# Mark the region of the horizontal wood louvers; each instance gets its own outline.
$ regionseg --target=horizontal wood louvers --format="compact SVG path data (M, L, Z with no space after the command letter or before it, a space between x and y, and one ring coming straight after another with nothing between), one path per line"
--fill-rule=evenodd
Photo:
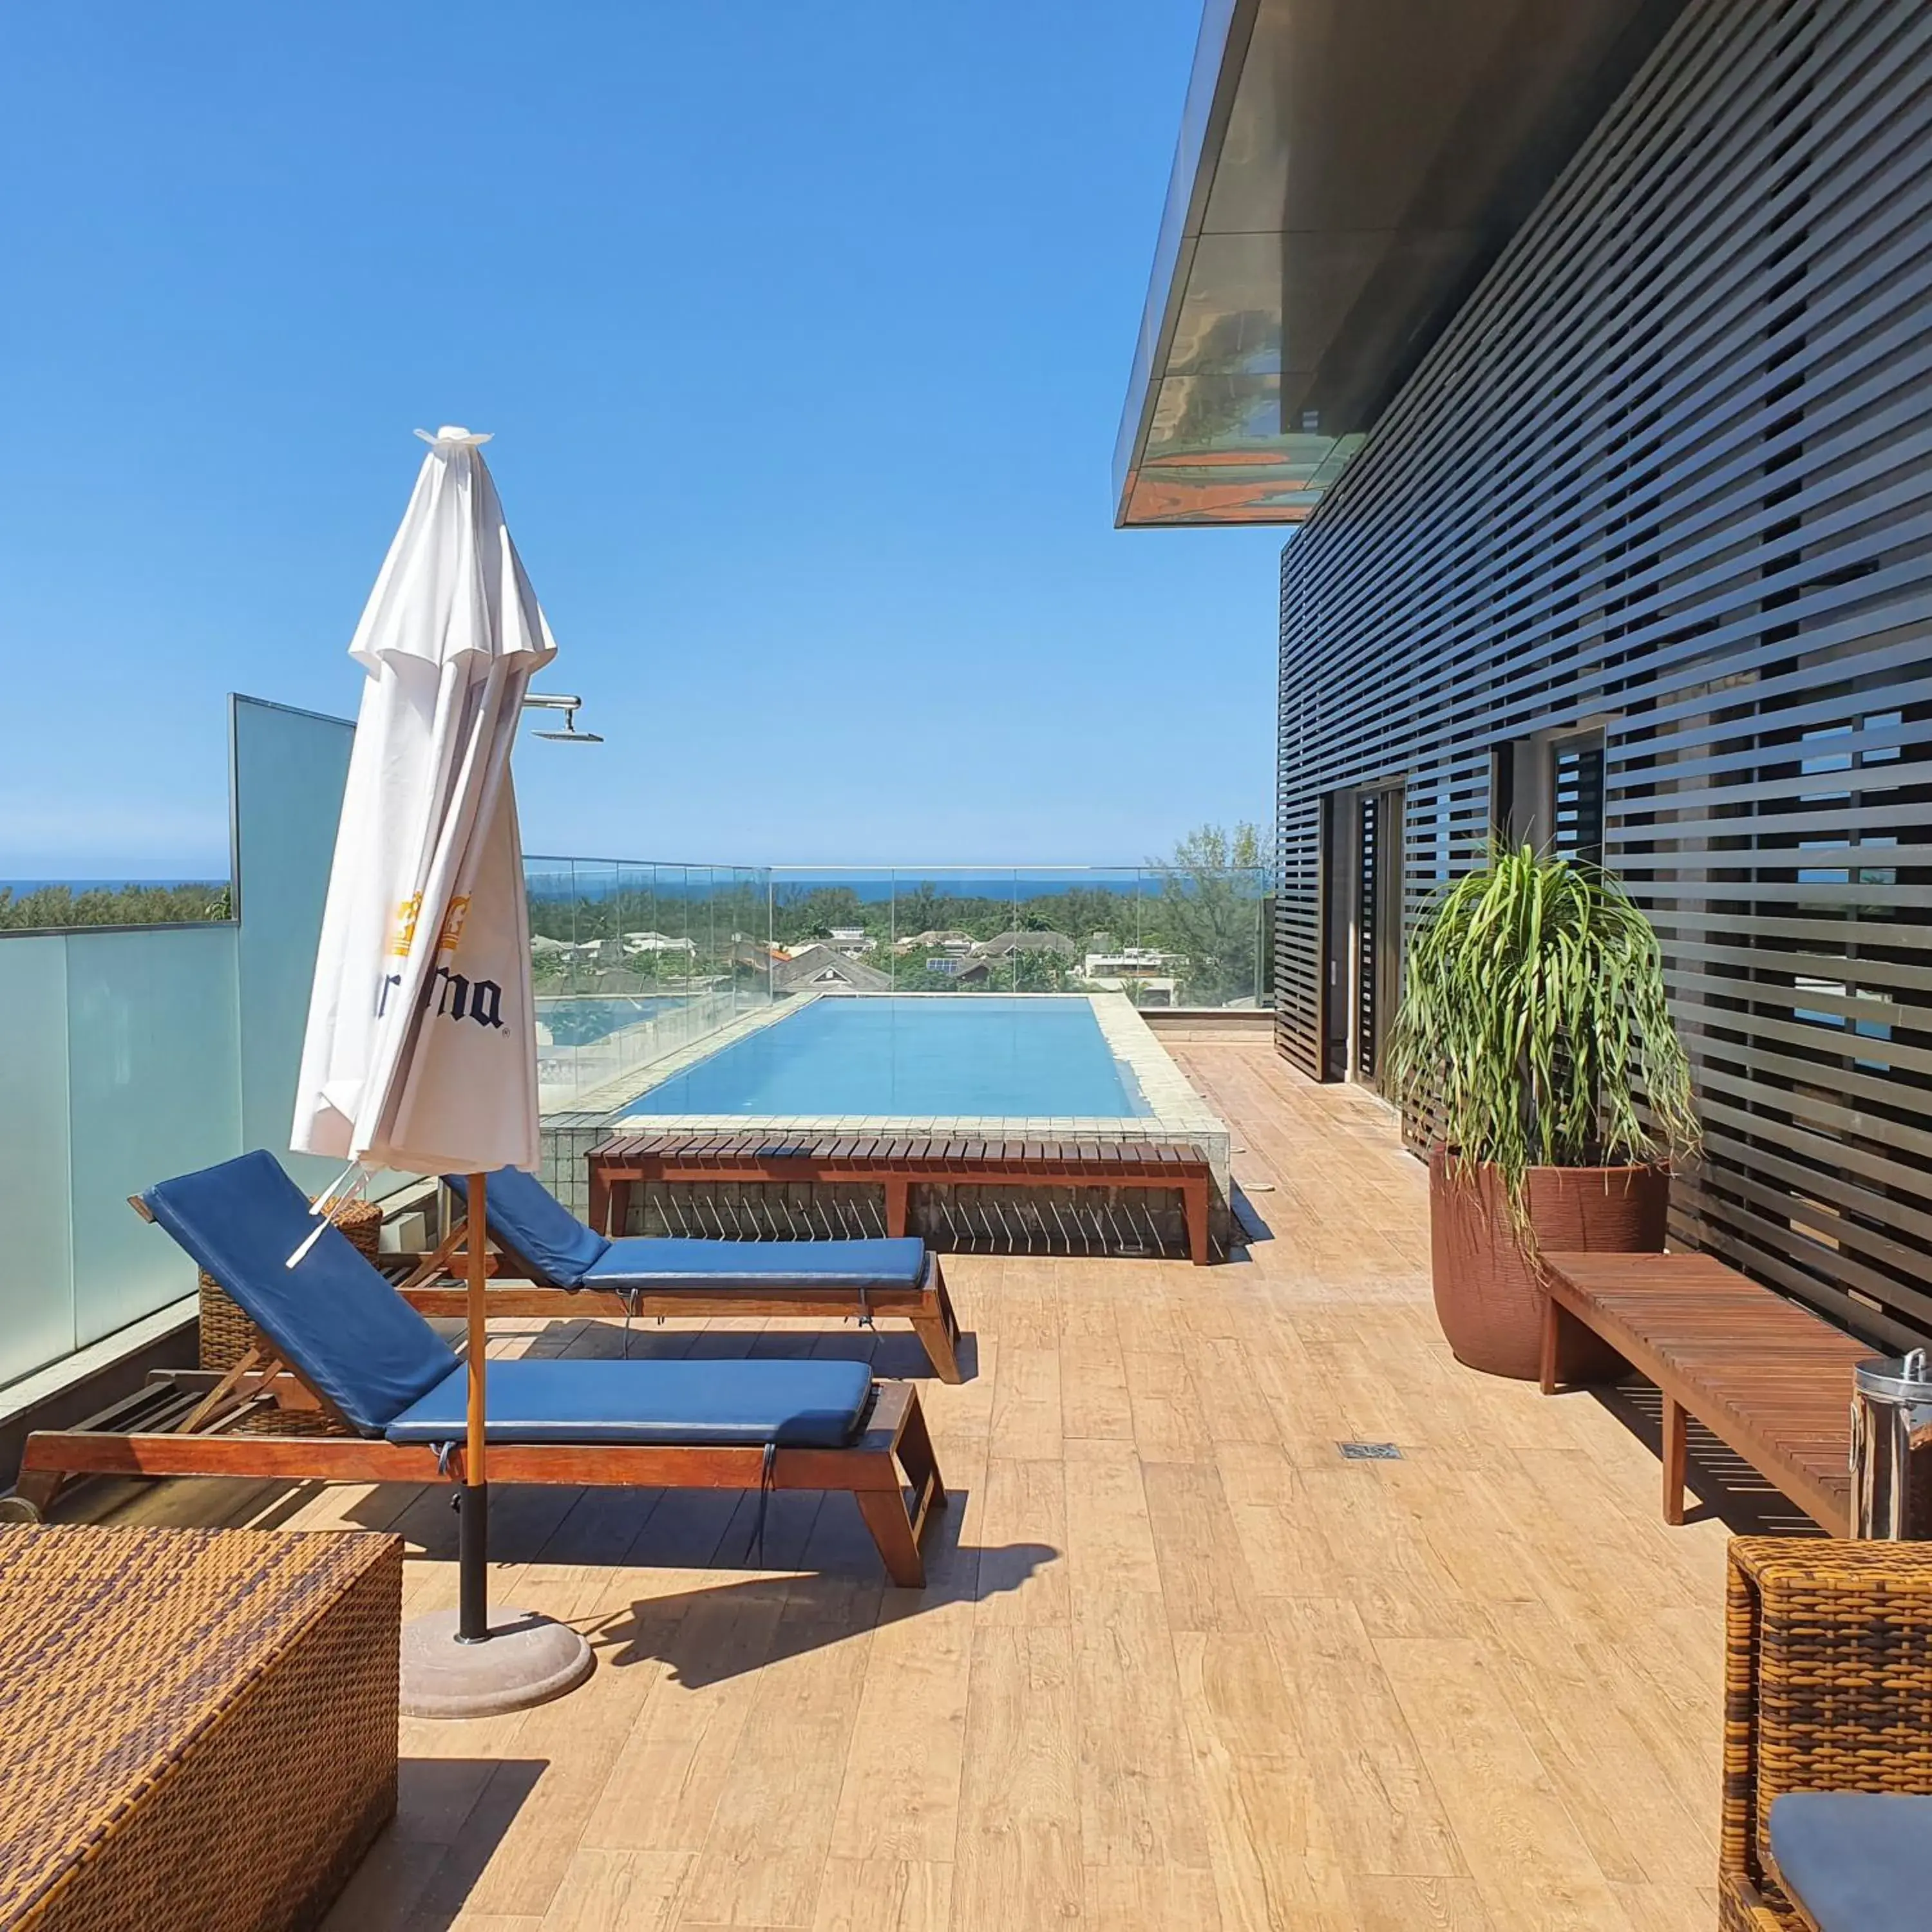
M1900 0L1695 0L1388 411L1367 445L1282 554L1275 986L1280 1049L1310 1073L1322 1070L1322 800L1355 788L1400 784L1405 910L1478 859L1492 824L1492 751L1580 727L1602 729L1604 853L1658 923L1668 956L1674 1007L1697 1067L1708 1157L1678 1189L1672 1231L1888 1344L1932 1336L1932 10Z

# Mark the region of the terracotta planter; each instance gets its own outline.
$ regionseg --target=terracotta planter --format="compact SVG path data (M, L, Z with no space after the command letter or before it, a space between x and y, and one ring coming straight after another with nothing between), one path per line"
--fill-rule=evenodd
M1447 1151L1438 1149L1430 1159L1432 1283L1438 1322L1456 1359L1472 1368L1518 1379L1535 1380L1538 1376L1543 1295L1534 1268L1513 1231L1502 1178L1486 1166L1452 1180ZM1527 1176L1528 1211L1538 1246L1545 1251L1660 1252L1664 1244L1670 1186L1669 1170L1655 1166L1581 1168L1534 1168ZM1609 1379L1616 1373L1619 1358L1592 1337L1600 1360L1586 1360L1580 1339L1564 1358L1570 1380Z

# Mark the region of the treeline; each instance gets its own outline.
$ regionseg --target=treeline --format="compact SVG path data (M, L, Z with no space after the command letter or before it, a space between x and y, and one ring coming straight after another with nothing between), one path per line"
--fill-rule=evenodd
M734 933L762 938L767 924L766 895L763 886L720 884L711 890L695 886L686 892L624 889L599 894L562 895L550 890L547 880L527 880L530 926L532 934L572 943L618 938L626 932L655 931L671 938L691 938L700 952L728 950Z
M137 883L76 889L68 885L50 885L23 890L0 886L0 930L29 930L220 921L231 916L231 894L226 882L208 881L165 884Z

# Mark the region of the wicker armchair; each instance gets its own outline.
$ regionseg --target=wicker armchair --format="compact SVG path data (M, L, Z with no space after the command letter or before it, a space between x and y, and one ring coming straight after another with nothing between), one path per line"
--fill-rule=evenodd
M1720 1879L1720 1923L1724 1932L1806 1932L1808 1922L1780 1890L1765 1850L1770 1807L1779 1794L1793 1790L1932 1794L1932 1544L1752 1538L1732 1542L1727 1598L1724 1772Z

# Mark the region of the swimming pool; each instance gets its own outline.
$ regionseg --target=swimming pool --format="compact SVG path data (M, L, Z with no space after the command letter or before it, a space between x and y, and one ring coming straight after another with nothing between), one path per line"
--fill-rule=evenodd
M1112 1054L1089 1001L1083 997L965 995L824 997L738 1040L656 1085L622 1110L625 1116L1039 1117L1119 1119L1154 1114L1132 1072Z

